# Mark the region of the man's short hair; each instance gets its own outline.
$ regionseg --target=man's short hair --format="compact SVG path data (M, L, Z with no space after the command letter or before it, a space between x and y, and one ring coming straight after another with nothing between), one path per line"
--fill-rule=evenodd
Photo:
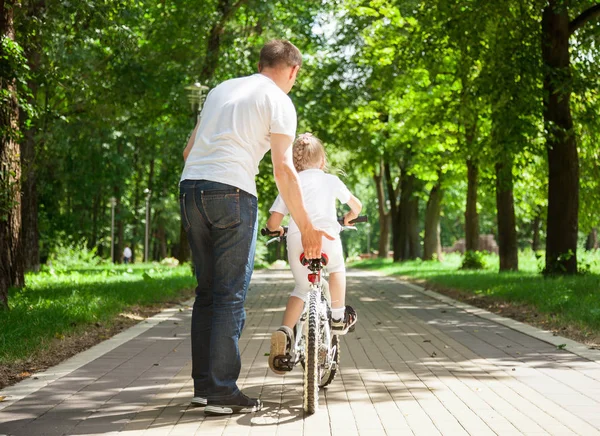
M264 45L260 52L259 65L261 69L267 67L275 67L286 66L290 67L302 65L302 57L301 53L297 47L288 41L284 40L271 40Z

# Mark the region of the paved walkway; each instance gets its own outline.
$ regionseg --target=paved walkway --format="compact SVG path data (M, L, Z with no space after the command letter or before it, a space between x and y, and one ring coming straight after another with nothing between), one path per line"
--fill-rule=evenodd
M523 326L406 284L369 273L352 271L349 275L349 303L355 306L360 316L357 330L343 339L341 374L322 394L319 412L305 417L302 411L302 373L298 368L282 378L269 372L267 362L270 332L279 325L292 278L286 271L261 271L254 274L248 297L248 317L241 344L243 362L239 384L249 395L259 395L266 405L261 412L224 418L204 416L202 409L187 406L191 397L189 328L191 313L189 307L172 309L52 369L0 393L9 396L0 406L0 435L195 435L427 435L543 435L600 435L600 353L548 335L548 340L567 343L566 351L518 330ZM543 334L529 327L526 331L543 338Z

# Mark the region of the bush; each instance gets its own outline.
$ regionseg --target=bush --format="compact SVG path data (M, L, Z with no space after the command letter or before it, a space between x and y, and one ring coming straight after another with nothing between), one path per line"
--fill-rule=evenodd
M160 265L171 267L175 267L179 265L179 260L173 257L168 257L166 258L165 258L160 261Z
M66 245L60 243L55 246L48 259L48 265L57 270L64 270L72 268L77 268L100 265L104 261L96 255L96 248L91 249L91 250L86 247L86 242L83 241L78 244Z
M460 269L467 270L465 269L474 270L486 269L485 253L478 251L472 251L470 250L465 252Z

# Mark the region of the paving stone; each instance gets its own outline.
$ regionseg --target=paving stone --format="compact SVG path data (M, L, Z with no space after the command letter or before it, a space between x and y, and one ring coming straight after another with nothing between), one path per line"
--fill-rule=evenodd
M398 280L367 272L349 271L347 301L360 313L356 332L343 337L341 346L342 366L334 382L320 393L319 411L307 417L302 410L302 373L299 368L281 377L268 370L267 357L271 332L278 328L293 281L288 270L256 271L248 293L246 326L239 344L243 362L238 384L247 394L263 399L264 410L252 414L227 417L206 417L201 409L188 405L193 389L189 351L191 308L163 313L121 345L113 347L84 365L75 363L63 366L58 377L52 378L52 370L39 376L49 382L33 386L31 393L0 410L0 435L163 435L168 436L191 435L367 435L518 435L600 435L600 361L592 351L579 355L539 339L543 335L530 327L520 327L490 314Z

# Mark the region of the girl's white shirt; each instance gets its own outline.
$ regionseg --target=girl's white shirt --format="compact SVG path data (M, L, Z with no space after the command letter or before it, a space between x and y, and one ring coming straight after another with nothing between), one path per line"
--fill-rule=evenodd
M273 80L261 74L255 74L250 76L224 81L209 92L202 110L194 144L186 160L181 180L208 180L231 185L257 196L255 177L259 172L258 167L261 160L270 147L270 135L274 133L287 135L294 140L297 124L296 111L290 98L277 86Z
M341 227L337 220L336 199L345 204L349 202L351 198L351 193L345 185L337 176L326 173L319 169L307 169L299 173L299 176L305 207L310 218L314 226L318 228L326 231L333 236L339 234ZM277 212L286 215L290 212L279 194L270 209L270 212ZM298 226L291 217L288 229L288 234L299 232Z

